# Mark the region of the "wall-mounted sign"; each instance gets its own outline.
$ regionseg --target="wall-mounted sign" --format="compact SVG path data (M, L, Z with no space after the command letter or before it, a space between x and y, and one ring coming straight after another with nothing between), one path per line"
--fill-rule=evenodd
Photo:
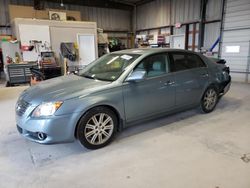
M179 22L175 24L176 29L177 28L181 28L181 22L180 24Z
M225 48L225 52L228 53L239 53L240 51L240 46L226 46Z

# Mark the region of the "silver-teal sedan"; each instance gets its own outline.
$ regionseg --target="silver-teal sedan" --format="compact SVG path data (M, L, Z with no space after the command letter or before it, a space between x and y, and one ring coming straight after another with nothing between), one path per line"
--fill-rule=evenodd
M117 132L130 125L136 122L150 119L200 106L201 112L208 113L214 110L219 98L229 90L231 79L229 73L229 68L222 64L215 63L215 62L198 53L183 50L167 49L132 49L112 53L102 57L90 64L78 75L74 75L64 76L42 82L35 86L30 87L21 94L16 105L16 122L18 131L24 136L29 139L43 144L52 143L71 142L77 139L87 148L91 149L95 149L103 147L110 143Z

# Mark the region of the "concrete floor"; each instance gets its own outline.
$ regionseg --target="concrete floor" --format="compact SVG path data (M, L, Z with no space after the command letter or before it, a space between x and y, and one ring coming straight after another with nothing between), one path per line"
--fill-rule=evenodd
M220 102L215 111L209 114L200 114L196 109L132 127L119 134L112 144L100 150L90 151L80 146L78 142L66 144L52 145L41 145L28 141L18 134L16 130L14 116L14 105L18 95L25 87L0 88L0 187L6 188L17 187L58 187L111 188L115 187L124 188L132 187L141 188L163 187L178 188L250 188L250 164L246 158L240 159L245 153L248 158L250 153L250 85L234 83L230 91Z

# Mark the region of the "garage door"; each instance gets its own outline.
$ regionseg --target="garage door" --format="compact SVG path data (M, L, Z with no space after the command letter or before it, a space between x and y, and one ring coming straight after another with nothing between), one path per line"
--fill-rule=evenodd
M246 82L250 82L250 16L249 18L250 12L250 0L226 0L226 5L225 9L224 22L222 44L221 57L225 59L230 67L233 81L237 81Z

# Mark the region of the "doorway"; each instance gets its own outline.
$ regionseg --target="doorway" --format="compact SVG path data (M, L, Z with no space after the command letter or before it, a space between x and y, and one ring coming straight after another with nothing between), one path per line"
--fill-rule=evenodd
M93 61L97 58L96 51L95 42L96 42L94 34L78 34L77 36L78 40L79 52L79 64L83 66L85 66L87 65Z

